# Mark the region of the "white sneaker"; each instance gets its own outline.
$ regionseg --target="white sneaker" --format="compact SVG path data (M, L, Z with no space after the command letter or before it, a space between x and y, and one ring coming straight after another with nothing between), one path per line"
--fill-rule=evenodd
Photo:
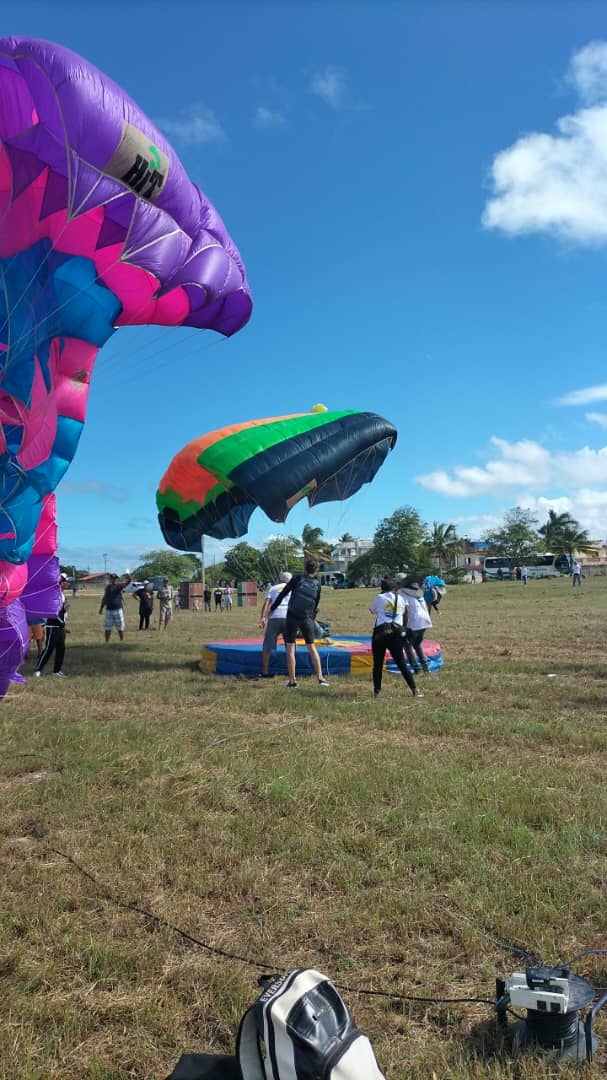
M318 680L318 684L323 687L329 687L329 682L324 678L322 678Z
M69 677L62 671L57 671L59 672L55 672L52 674L56 677Z
M40 670L35 670L33 673L34 677L38 677L37 678L41 677L42 673Z

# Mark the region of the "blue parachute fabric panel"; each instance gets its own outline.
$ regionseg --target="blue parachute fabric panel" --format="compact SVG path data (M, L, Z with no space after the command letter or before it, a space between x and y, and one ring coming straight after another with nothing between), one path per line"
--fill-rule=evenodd
M389 437L381 442L363 451L310 493L308 500L311 506L328 501L343 500L359 490L364 484L372 481L391 449L392 441Z
M10 555L10 561L16 563L25 563L31 552L34 532L40 516L41 502L39 494L29 483L29 474L26 474L12 461L0 471L0 559L7 559ZM10 505L5 504L8 497Z
M82 422L59 414L57 418L57 429L51 453L46 461L28 472L29 481L41 495L53 490L62 478L70 464L74 455L84 426Z
M293 502L320 487L347 467L350 461L385 439L392 446L396 439L396 430L381 417L368 413L350 413L345 416L287 439L241 463L230 474L230 480L238 487L247 492L272 520L279 522L284 521ZM364 481L355 471L344 478L338 498L344 499L353 494ZM360 476L364 473L372 477L383 460L384 455L378 459L376 469L362 468ZM348 488L348 481L356 486Z
M117 297L104 286L97 282L97 272L93 261L85 257L75 256L61 264L55 272L54 283L58 306L61 310L61 331L63 336L79 338L99 347L105 343L114 331L114 324L121 311L121 304Z
M0 367L3 391L29 406L36 356L45 379L46 389L50 390L50 374L48 369L49 341L56 336L80 338L100 348L114 332L114 325L123 308L116 296L96 280L97 274L94 263L85 257L67 255L53 249L49 240L43 240L6 260L0 259L0 326L5 329L10 320L10 352L0 352Z
M177 512L167 507L157 516L162 534L167 543L178 550L197 553L200 549L200 537L204 535L218 539L232 538L244 535L248 530L249 520L256 507L247 494L236 488L232 488L222 494L185 521L181 521Z

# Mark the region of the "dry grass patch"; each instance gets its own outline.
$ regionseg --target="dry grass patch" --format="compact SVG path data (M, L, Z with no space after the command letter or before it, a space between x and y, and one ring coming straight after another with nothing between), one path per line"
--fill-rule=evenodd
M497 942L518 943L552 960L604 943L606 717L604 640L607 582L591 579L578 597L567 581L451 588L433 633L444 647L446 669L425 681L426 699L412 702L397 677L386 677L384 694L373 702L367 680L333 679L328 694L303 679L297 692L287 696L280 679L265 684L203 675L196 668L202 641L255 633L256 612L237 609L230 615L179 612L169 634L128 632L126 642L103 645L95 598L75 600L66 664L70 680L39 679L0 709L0 984L5 1022L0 1030L1 1080L109 1080L163 1077L182 1050L231 1051L240 1014L256 994L256 960L277 967L314 964L345 985L440 997L492 997L496 972L511 972L516 962ZM368 1030L389 1078L541 1078L556 1075L550 1063L526 1059L513 1063L502 1048L488 1007L411 1003L361 997L351 990L345 995L361 1025ZM337 634L368 630L370 591L327 593L322 612ZM251 965L197 949L168 929L112 903L109 896L155 913L206 943L253 960ZM604 986L603 964L589 960L581 970ZM71 855L98 879L97 885L51 849Z

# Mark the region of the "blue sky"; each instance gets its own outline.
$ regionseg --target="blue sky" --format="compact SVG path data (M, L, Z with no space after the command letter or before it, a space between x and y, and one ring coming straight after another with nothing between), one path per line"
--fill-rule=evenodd
M155 515L156 486L173 454L195 436L229 422L305 410L320 400L331 408L357 407L385 414L400 430L397 446L375 481L348 502L294 509L283 529L256 513L248 537L256 545L278 532L299 532L306 521L321 527L327 536L372 534L379 520L404 503L415 505L426 521L456 522L461 533L477 536L516 504L532 507L544 521L549 507L568 510L597 538L607 536L607 387L604 362L607 219L607 32L604 3L496 3L179 3L42 4L4 0L1 32L52 39L80 53L116 80L167 133L190 175L216 204L245 260L255 306L250 325L229 341L207 332L153 327L119 330L95 363L86 427L75 460L58 490L61 558L92 569L135 566L142 551L164 546ZM210 541L208 558L221 558L222 545Z

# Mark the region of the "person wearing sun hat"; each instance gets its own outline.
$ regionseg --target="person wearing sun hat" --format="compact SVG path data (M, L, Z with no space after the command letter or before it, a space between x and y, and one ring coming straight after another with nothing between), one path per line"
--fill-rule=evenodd
M426 629L431 627L432 623L426 603L423 597L423 583L414 576L398 575L399 580L397 584L405 602L405 609L403 620L406 630L403 644L408 663L417 674L421 671L428 673L429 668L422 644Z

